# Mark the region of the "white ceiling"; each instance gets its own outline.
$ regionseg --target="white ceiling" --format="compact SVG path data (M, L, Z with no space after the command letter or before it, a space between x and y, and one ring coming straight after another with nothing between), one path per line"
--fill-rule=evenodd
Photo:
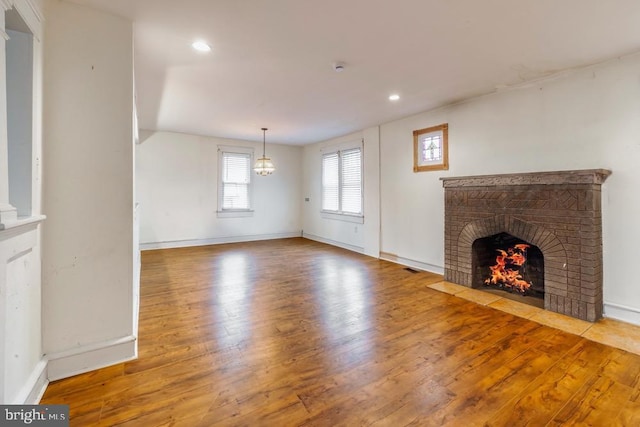
M640 50L640 0L237 0L72 0L123 16L135 21L135 63L139 122L140 128L261 141L261 127L268 127L267 142L301 144L321 141L423 111L572 68L584 66ZM189 45L196 39L206 40L213 48L210 54L196 53ZM333 62L344 61L345 72L333 72ZM402 98L395 103L388 100L390 93L398 93Z

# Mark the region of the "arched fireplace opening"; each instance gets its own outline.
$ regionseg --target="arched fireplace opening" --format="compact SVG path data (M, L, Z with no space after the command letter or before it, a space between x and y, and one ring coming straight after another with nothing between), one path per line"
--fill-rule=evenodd
M475 240L472 245L472 287L498 294L505 297L540 307L544 307L544 259L542 251L536 246L505 232Z

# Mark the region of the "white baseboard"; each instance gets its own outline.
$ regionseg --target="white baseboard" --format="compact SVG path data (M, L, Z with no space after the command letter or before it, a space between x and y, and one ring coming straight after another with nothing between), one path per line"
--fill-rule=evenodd
M149 242L140 244L140 250L144 250L165 249L187 247L202 246L231 243L236 243L254 241L279 239L301 237L303 232L297 231L295 232L268 234L252 235L232 236L215 238L171 241L159 242Z
M47 355L48 363L47 371L49 381L65 378L109 366L128 361L137 358L137 341L135 336L128 336L99 343L92 344L53 354Z
M638 309L625 306L613 303L604 302L604 317L618 320L640 326L640 310Z
M26 382L15 397L12 403L21 405L26 404L38 404L48 384L47 373L47 359L41 359L34 369Z
M302 233L302 237L307 239L335 246L355 252L359 253L364 254L364 248L357 246L348 244L330 239L325 238L311 234L307 233Z
M420 270L431 272L437 274L444 275L444 269L443 267L430 264L406 258L400 257L394 254L384 252L380 252L379 258L388 261L403 265Z

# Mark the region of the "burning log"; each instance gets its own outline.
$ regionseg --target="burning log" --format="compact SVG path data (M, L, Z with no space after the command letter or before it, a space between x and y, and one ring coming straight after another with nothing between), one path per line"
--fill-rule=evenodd
M531 287L531 283L527 282L520 273L520 268L526 263L526 250L531 246L526 244L517 244L506 250L498 249L498 254L496 258L496 264L489 267L491 272L490 277L484 281L484 285L492 285L509 290L515 290L523 294Z

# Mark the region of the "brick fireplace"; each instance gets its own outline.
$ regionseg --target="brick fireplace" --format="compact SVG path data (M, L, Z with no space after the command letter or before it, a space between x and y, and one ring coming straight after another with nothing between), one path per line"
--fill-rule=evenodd
M611 172L603 169L476 176L442 178L445 195L445 280L469 287L479 287L478 283L473 283L473 263L472 246L477 240L505 233L539 248L544 258L544 308L551 311L594 322L602 317L603 297L602 283L603 279L601 207L601 186Z

